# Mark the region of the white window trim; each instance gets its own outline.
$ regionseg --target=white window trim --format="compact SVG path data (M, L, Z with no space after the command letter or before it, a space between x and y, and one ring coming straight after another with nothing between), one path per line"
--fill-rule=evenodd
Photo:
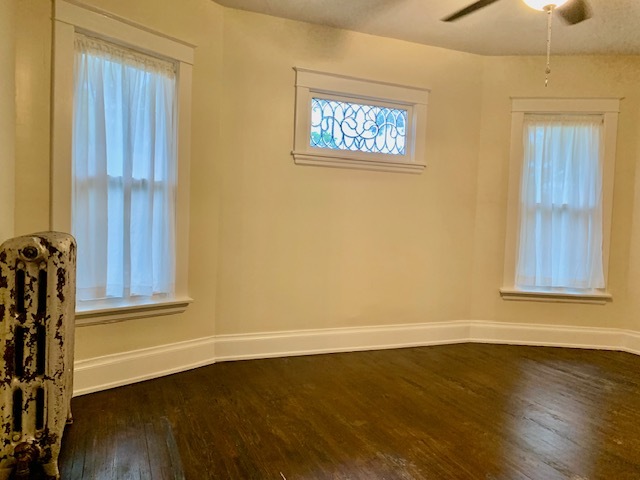
M74 37L76 32L89 33L109 41L141 51L175 61L177 65L178 87L178 146L176 210L176 274L174 295L144 302L90 302L76 306L76 324L81 325L110 322L128 319L183 312L192 301L188 294L188 257L189 201L192 66L194 58L194 46L158 33L103 11L91 9L61 0L55 0L54 15L52 118L52 151L50 226L52 230L71 232L72 182L72 132L74 77Z
M504 300L526 300L535 301L604 304L611 300L612 296L608 291L608 272L612 210L617 128L620 98L512 98L512 114L510 159L504 270L503 277L503 286L499 292ZM515 271L519 244L520 208L519 196L524 152L522 143L523 121L526 113L555 114L599 114L604 116L604 148L602 190L603 208L603 234L602 247L605 288L586 291L574 291L567 289L523 289L515 287Z
M413 173L421 173L426 165L424 161L426 144L425 131L429 90L425 89L374 81L295 67L296 75L296 107L293 156L296 164ZM315 147L310 146L310 131L311 99L315 96L346 99L350 101L370 101L377 105L384 105L408 110L406 155L397 155L367 153Z

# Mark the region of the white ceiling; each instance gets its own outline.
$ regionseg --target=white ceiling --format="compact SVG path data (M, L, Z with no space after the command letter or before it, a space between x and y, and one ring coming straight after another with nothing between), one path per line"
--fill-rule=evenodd
M440 19L470 4L475 0L213 0L223 6L334 27L485 55L511 55L542 54L546 53L546 15L523 4L521 0L501 0L455 22L445 24ZM640 0L588 0L592 10L593 18L569 27L559 18L553 18L552 54L640 54Z

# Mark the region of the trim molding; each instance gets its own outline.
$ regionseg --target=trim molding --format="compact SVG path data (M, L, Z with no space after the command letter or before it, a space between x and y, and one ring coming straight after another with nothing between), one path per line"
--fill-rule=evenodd
M521 290L514 288L500 288L500 295L504 300L525 301L556 302L593 304L604 305L608 302L612 301L612 295L607 292L594 290L589 293L572 293L556 291L531 291Z
M317 354L386 349L456 343L467 341L467 322L453 321L424 324L407 324L403 325L291 331L257 334L235 335L220 335L216 337L216 361L224 361Z
M230 335L219 335L78 361L75 363L74 384L74 396L86 394L155 378L219 362L239 360L411 347L461 343L467 342L614 350L640 355L640 332L630 330L478 321L451 321L430 323L348 328L338 328Z
M76 306L75 321L75 327L81 327L89 325L111 323L131 319L176 314L183 313L194 300L188 297L179 297L181 298L161 299L154 302L150 302L134 304L121 303L117 304L99 301L80 303L89 303L93 308L85 306Z
M213 337L199 339L126 352L76 361L74 367L74 396L86 394L134 383L180 372L214 363L215 359Z
M319 166L341 168L346 168L368 170L391 172L408 173L421 173L426 167L426 165L418 162L386 161L346 157L338 154L326 155L315 153L291 151L296 165Z

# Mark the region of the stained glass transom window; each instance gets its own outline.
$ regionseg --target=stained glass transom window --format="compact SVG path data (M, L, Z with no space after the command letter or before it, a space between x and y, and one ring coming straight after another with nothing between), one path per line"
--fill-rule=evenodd
M321 98L312 98L311 105L310 145L313 147L354 151L369 153L399 155L405 155L406 141L406 134L408 111L404 109L362 104Z

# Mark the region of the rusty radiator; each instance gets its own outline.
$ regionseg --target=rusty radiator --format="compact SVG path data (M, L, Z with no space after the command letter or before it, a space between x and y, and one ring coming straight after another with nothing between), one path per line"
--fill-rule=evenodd
M6 240L0 247L0 340L2 348L0 379L0 415L2 424L0 431L0 480L7 480L15 470L14 479L28 479L31 464L40 463L48 478L59 478L58 461L65 424L71 420L70 402L72 394L75 299L75 268L76 246L72 235L54 232L45 232Z

